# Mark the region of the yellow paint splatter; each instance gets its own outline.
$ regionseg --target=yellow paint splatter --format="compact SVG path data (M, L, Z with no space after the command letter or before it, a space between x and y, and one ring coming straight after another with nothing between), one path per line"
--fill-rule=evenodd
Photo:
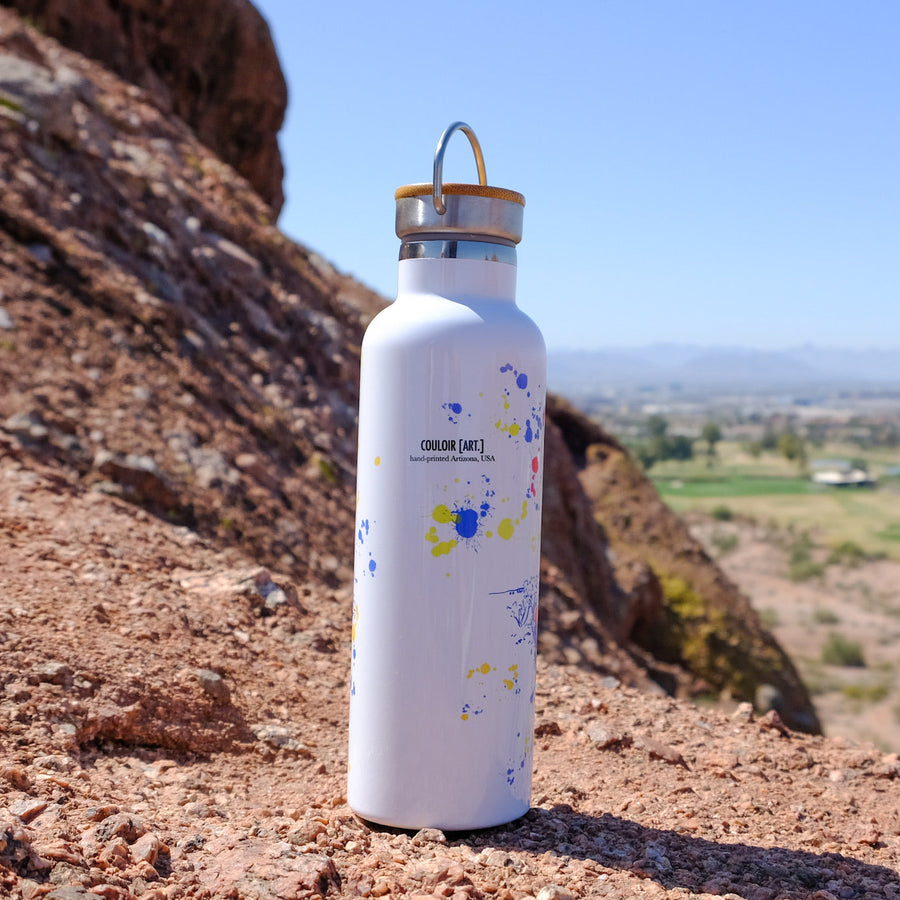
M514 681L509 679L504 679L503 682L507 690L512 690L514 686Z
M500 537L508 541L513 535L515 529L512 521L510 518L506 518L499 523L497 530Z
M486 675L490 673L492 669L491 665L487 661L480 666L469 670L467 676L468 679L471 679L473 675L477 672Z
M439 543L439 537L436 529L433 525L426 534L425 537L426 541L433 543Z
M468 714L464 713L460 716L463 721L467 721L469 718Z
M376 456L374 462L375 466L379 466L381 462L381 458L380 456Z
M455 521L456 517L447 506L443 504L439 504L434 509L432 513L432 518L437 522L441 524L449 524Z
M457 546L457 540L450 540L452 541L439 542L431 551L433 556L438 557L442 555L449 554L451 550Z
M489 538L493 537L493 532L491 531L486 531L485 534L486 537Z
M519 433L520 429L520 425L514 423L509 426L509 433L511 436L515 436Z

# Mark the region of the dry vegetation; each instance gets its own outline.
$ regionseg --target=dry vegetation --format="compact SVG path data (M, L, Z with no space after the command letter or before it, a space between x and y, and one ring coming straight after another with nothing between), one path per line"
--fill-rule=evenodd
M743 517L721 518L695 513L689 516L694 534L706 544L726 572L735 580L796 663L811 693L827 734L870 741L883 748L900 752L900 560L868 558L854 550L855 544L830 546L823 542L820 531L798 533L758 524Z

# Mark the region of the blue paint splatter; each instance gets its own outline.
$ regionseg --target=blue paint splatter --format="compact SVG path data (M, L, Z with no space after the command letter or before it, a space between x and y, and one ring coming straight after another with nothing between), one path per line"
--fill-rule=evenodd
M529 443L533 441L534 435L531 425L531 421L529 418L526 422L525 436L524 434L525 441Z
M358 538L361 544L364 542L365 536L368 536L369 532L369 520L368 519L361 521L361 526L358 532ZM365 532L365 535L362 533Z
M486 501L481 504L480 509L480 515L483 519L487 516L491 508L489 502L488 504Z
M532 416L534 420L534 427L533 440L540 440L543 420L542 415L542 408L539 406L533 406L531 410Z
M442 408L449 413L447 420L454 424L459 424L459 420L458 417L463 413L463 405L457 402L442 403ZM468 417L472 417L470 413Z
M502 373L505 373L509 371L513 371L513 367L511 364L507 364L503 366L498 370Z
M463 538L472 538L476 534L478 527L478 520L479 516L476 510L468 508L454 510L454 513L457 533Z
M374 575L374 573L376 569L376 563L374 559L370 559L368 566L369 571Z
M520 389L525 390L527 386L528 380L526 373L519 373L517 379L516 384Z

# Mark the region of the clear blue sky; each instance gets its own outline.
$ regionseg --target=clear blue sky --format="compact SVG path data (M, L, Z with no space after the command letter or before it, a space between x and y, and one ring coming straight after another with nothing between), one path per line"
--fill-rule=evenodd
M284 232L390 298L395 294L399 242L393 231L395 187L430 180L434 148L443 129L456 119L470 123L483 145L489 182L526 195L524 242L519 246L519 303L540 325L551 348L640 345L658 341L779 348L810 342L829 346L900 346L900 4L894 0L616 0L537 2L530 0L459 0L446 4L254 0L272 31L290 90L288 117L279 141L286 166L286 204L278 223ZM461 133L454 137L445 164L446 181L477 181L469 144Z

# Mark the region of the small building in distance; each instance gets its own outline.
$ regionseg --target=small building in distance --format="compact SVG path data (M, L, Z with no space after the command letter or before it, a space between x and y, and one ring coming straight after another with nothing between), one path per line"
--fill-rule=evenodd
M877 479L861 468L835 468L814 472L811 479L816 483L826 486L842 488L852 487L859 488L873 488L877 486Z

